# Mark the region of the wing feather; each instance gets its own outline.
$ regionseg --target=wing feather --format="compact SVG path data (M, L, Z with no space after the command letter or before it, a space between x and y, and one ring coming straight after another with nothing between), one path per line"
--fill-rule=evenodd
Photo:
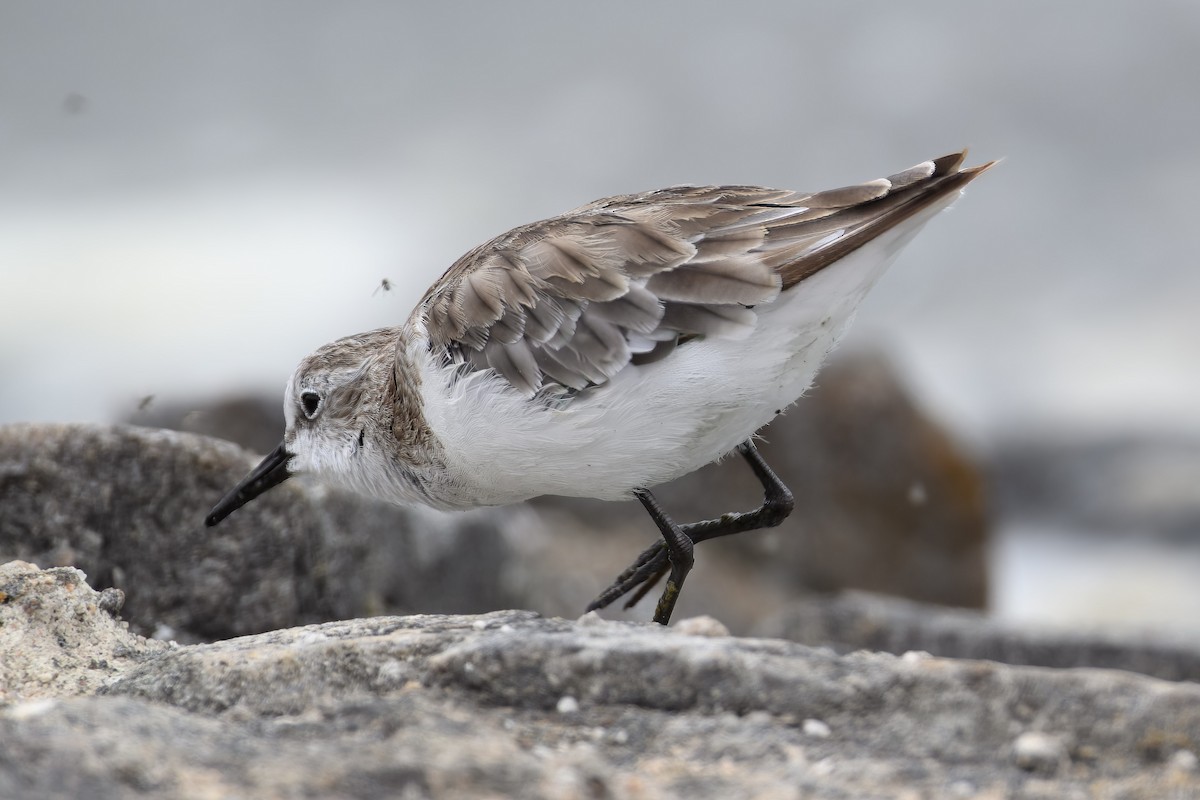
M810 194L750 186L683 186L600 200L563 215L514 229L466 254L427 292L408 323L427 332L430 349L447 363L493 371L530 397L547 384L578 390L603 384L619 371L656 361L696 337L743 337L754 331L758 308L863 244L959 189L992 164L962 170L965 151L924 162L889 177Z

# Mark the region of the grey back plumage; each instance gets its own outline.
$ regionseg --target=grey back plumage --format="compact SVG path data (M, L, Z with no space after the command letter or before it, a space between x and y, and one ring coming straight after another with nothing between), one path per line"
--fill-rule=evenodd
M468 369L493 369L530 396L548 382L576 390L603 383L623 368L659 359L680 343L699 336L747 335L757 320L753 307L768 303L843 256L966 184L991 164L962 171L963 152L924 162L890 177L848 187L808 194L751 186L682 186L600 200L559 216L516 228L470 251L455 263L420 301L410 322L423 321L434 354Z

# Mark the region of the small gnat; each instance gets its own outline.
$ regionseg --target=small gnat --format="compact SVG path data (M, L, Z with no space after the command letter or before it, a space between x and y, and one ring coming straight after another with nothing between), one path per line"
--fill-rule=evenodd
M278 447L211 509L209 527L294 474L313 474L332 484L395 503L448 510L517 503L543 494L641 502L661 537L587 607L598 610L627 595L635 602L664 582L652 619L666 625L694 562L694 545L713 538L777 526L793 511L793 495L753 446L754 433L802 396L853 317L856 307L909 241L992 163L965 169L965 151L926 161L883 178L815 193L750 186L680 186L599 200L557 217L521 226L469 251L432 285L403 324L337 339L302 360L284 390L285 435ZM651 490L736 451L763 486L763 502L756 510L680 524L662 507ZM923 491L914 485L909 501L922 503ZM385 277L373 293L393 288Z
M389 292L394 286L388 278L383 278L372 293L372 297L382 292Z

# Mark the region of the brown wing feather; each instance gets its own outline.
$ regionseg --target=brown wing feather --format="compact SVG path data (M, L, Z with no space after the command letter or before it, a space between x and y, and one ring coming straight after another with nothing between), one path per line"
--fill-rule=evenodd
M646 363L666 355L679 341L698 336L738 336L754 328L756 306L766 302L969 182L992 164L961 170L964 152L928 161L884 179L808 195L753 186L677 187L597 201L561 216L517 228L467 253L426 293L409 324L423 323L432 349L447 361L497 371L517 388L531 395L549 381L575 390L602 383L630 363Z

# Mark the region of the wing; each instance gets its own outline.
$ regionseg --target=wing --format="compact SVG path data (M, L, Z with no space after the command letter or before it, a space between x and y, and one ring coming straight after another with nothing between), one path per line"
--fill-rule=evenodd
M531 396L547 383L577 389L602 384L623 368L659 359L680 343L699 336L748 336L756 322L755 306L769 302L843 256L966 184L989 165L961 171L964 152L929 161L884 179L809 195L752 186L679 187L601 200L554 218L519 227L467 253L442 276L417 306L409 323L422 322L432 350L450 364L497 371L517 388Z

